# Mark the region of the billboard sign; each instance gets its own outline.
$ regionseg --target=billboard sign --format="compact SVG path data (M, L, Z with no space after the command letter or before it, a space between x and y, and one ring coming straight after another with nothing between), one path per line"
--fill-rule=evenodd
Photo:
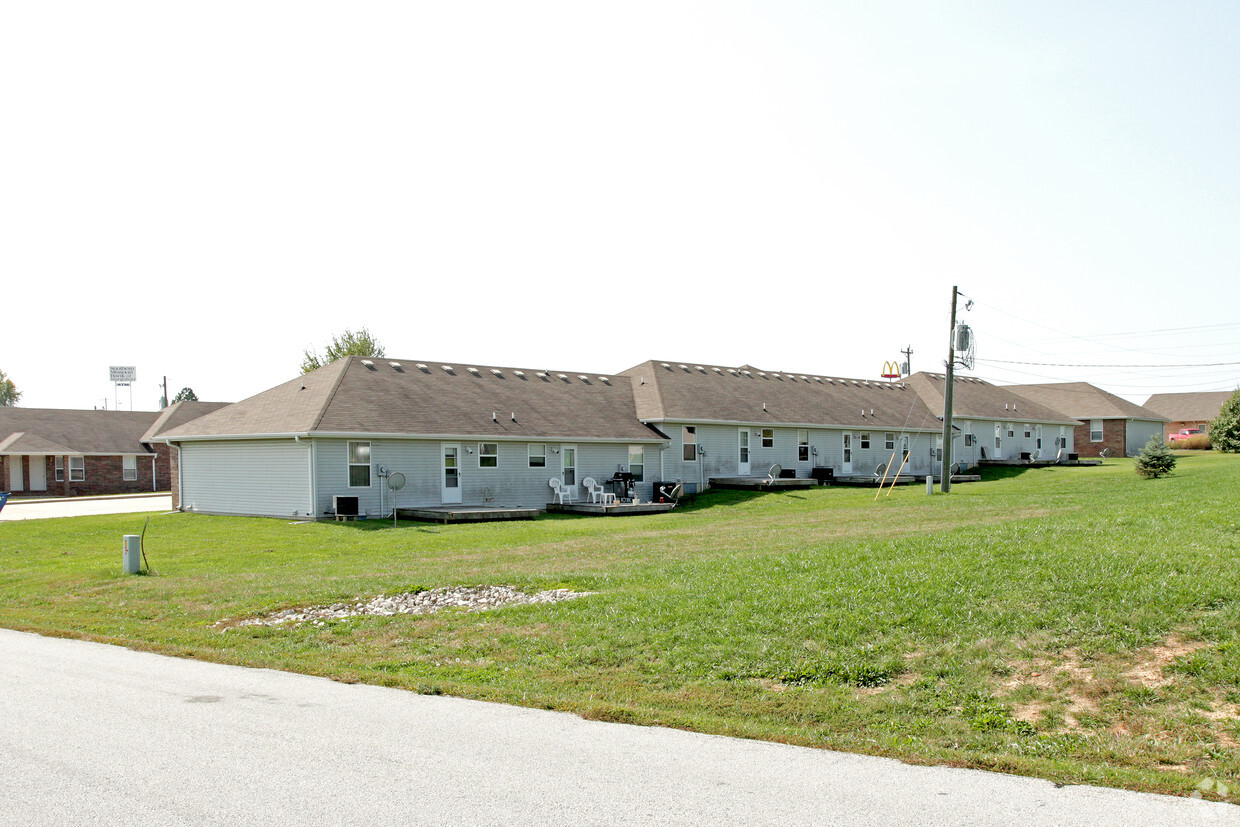
M110 374L110 381L117 383L130 383L136 381L136 367L132 366L112 366L109 368Z

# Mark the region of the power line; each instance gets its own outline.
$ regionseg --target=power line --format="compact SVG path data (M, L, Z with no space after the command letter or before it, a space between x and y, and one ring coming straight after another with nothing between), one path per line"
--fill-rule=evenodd
M986 359L980 359L976 361L994 364L1012 364L1034 366L1044 366L1082 368L1184 368L1230 366L1240 365L1240 362L1195 363L1187 364L1093 364L1036 362Z

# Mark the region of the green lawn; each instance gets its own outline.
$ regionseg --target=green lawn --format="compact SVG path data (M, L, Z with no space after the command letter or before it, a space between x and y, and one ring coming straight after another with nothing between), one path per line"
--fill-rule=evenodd
M162 515L151 518L145 545L155 576L121 576L121 534L141 532L144 515L0 523L0 626L85 638L172 654L581 713L592 718L673 727L1097 784L1236 800L1240 789L1240 455L1183 453L1173 477L1143 481L1123 459L1097 467L1003 471L930 498L919 485L874 500L874 491L829 488L757 495L720 491L666 515L622 519L550 517L531 522L452 526L377 522L296 524L281 520ZM235 621L289 607L348 601L411 590L465 584L510 584L530 591L562 587L596 593L574 601L480 612L356 619L317 626L234 626Z

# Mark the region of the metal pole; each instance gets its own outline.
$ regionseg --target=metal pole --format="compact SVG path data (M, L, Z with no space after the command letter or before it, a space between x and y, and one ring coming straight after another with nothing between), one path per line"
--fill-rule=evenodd
M953 394L954 386L954 343L957 309L957 287L953 286L951 309L951 321L949 339L949 351L946 366L946 385L944 393L944 406L942 440L941 491L949 494L951 487L950 477Z

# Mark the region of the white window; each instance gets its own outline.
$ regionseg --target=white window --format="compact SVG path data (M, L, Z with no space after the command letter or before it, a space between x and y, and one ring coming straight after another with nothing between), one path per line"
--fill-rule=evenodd
M628 461L629 473L632 474L635 481L643 481L644 477L644 446L629 446L629 457Z
M371 487L371 442L351 441L347 443L349 487Z
M884 444L885 450L895 450L895 433L886 433L884 436Z
M546 467L546 444L530 444L528 447L528 467Z
M1010 438L1015 438L1015 431L1013 423L1008 423L1005 426L1006 436Z
M488 443L484 442L478 444L479 457L478 462L480 468L492 468L498 466L498 443Z
M1103 420L1099 419L1094 419L1090 421L1090 438L1091 442L1099 442L1103 440Z
M85 481L85 468L84 457L80 456L69 456L69 463L70 481ZM55 459L55 478L57 482L64 482L64 457L58 455Z
M137 455L127 455L122 457L123 462L122 475L124 481L133 481L137 480Z
M1023 427L1023 438L1028 439L1032 437L1032 430L1031 425L1025 424Z
M809 433L807 429L798 429L798 462L808 462L810 459Z
M870 449L870 433L860 433L860 449Z
M697 461L696 428L693 426L683 426L682 438L683 450L683 460L687 462Z
M764 428L760 430L761 440L761 446L764 448L770 448L774 447L773 428Z

